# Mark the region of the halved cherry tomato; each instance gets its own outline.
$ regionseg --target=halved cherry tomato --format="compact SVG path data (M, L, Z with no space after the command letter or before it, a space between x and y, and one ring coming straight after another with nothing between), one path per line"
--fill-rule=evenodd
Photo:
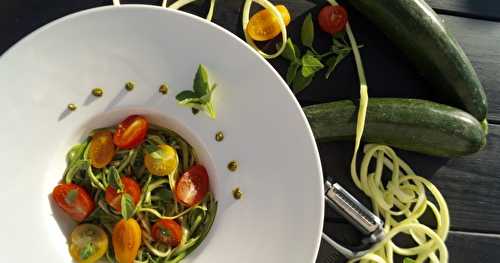
M152 234L153 238L157 241L165 244L171 247L175 247L179 245L180 241L182 238L182 228L178 223L173 220L165 219L161 219L154 224L152 230Z
M325 32L332 34L342 31L345 27L348 19L347 12L343 6L337 5L333 6L328 4L327 6L323 7L318 15L319 24L321 29Z
M98 261L106 252L108 248L108 238L106 234L103 229L96 225L90 224L83 224L77 226L72 232L70 238L70 243L69 247L70 253L74 260L79 263L93 263Z
M148 121L144 117L137 115L131 115L119 124L115 133L113 139L114 144L120 148L130 149L135 147L141 143L144 139L147 133L149 125Z
M134 180L129 177L122 176L121 180L124 187L124 192L130 195L135 205L139 202L141 193L140 185ZM122 211L121 210L121 203L122 193L118 193L117 189L109 185L105 193L105 198L106 202L118 212Z
M79 222L82 221L94 210L95 206L93 199L90 196L85 189L75 184L71 183L69 184L59 184L53 189L52 196L56 204L60 207L75 220Z
M178 156L176 150L171 146L164 144L160 144L162 145L158 145L158 150L152 153L149 153L144 156L144 162L145 166L150 173L154 175L160 176L164 176L169 175L174 172L179 162Z
M207 172L205 168L201 165L195 165L192 167L180 177L175 189L176 193L176 198L186 206L192 206L197 204L204 198L208 191L209 187L209 180Z
M133 263L136 256L137 256L138 250L141 244L141 229L138 223L135 219L130 218L129 220L122 219L114 226L112 236L112 242L115 255L116 258L119 263Z
M109 164L113 158L115 153L115 147L113 143L113 137L111 132L107 131L99 131L94 134L90 143L89 155L88 157L90 160L92 166L96 168L102 168Z
M257 41L264 41L272 39L280 34L281 30L278 23L278 18L269 11L267 9L263 9L252 16L249 21L246 30L251 38ZM290 24L290 14L287 9L284 5L276 5L276 7L280 13L286 25Z

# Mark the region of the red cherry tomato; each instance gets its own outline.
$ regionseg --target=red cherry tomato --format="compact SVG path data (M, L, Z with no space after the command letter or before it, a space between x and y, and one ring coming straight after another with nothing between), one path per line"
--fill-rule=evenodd
M119 124L115 133L114 132L113 140L114 144L120 148L130 149L135 147L141 143L144 139L147 133L149 125L148 121L144 117L137 115L131 115L124 120Z
M342 31L345 27L348 19L347 12L344 7L338 5L334 6L330 5L326 5L328 6L323 7L320 12L318 16L319 24L321 29L325 32L332 34Z
M195 165L186 172L181 176L176 186L176 198L182 203L187 206L192 206L197 204L204 198L208 191L209 187L209 180L207 172L205 168L201 165Z
M56 204L60 207L75 220L79 222L83 221L94 209L95 205L93 200L90 196L85 189L78 185L72 183L68 184L62 184L58 185L53 189L52 196Z
M165 244L169 246L174 247L178 246L182 237L182 229L180 225L173 220L165 219L161 219L154 224L152 229L152 233L154 240Z
M135 205L140 201L141 192L140 185L134 180L128 177L122 176L121 180L124 187L124 192L130 195ZM122 211L121 210L121 200L122 194L117 192L116 188L109 186L105 193L105 198L106 202L118 212Z

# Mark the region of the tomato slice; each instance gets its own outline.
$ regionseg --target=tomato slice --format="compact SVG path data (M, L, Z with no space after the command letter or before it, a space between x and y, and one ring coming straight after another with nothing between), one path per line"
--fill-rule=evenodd
M122 219L117 223L113 229L112 236L112 242L115 255L116 259L119 263L133 263L137 255L139 248L141 244L141 229L138 223L135 219L129 218L131 219Z
M162 145L158 145L158 150L152 153L149 153L144 156L144 162L145 166L150 173L154 175L160 176L164 176L169 175L175 171L179 163L179 159L176 150L172 147L163 143Z
M278 18L269 11L267 9L263 9L252 16L249 21L246 30L251 38L257 41L264 41L269 40L274 38L280 34L281 30L278 23ZM280 13L286 25L290 24L290 13L284 5L276 5L276 7Z
M318 15L319 24L321 29L325 32L332 34L338 33L344 29L347 23L348 17L347 12L343 6L337 5L333 6L328 4L327 6L323 7Z
M70 253L74 260L79 263L93 263L98 261L106 252L108 248L108 238L106 234L103 229L96 225L90 224L83 224L77 226L72 232L70 238L70 243L69 247Z
M122 148L129 149L134 148L140 144L144 139L147 133L149 125L148 121L144 117L137 115L131 115L121 122L118 126L113 138L113 142L117 147Z
M197 204L204 198L208 191L209 187L209 180L207 172L205 168L201 165L195 165L186 172L181 176L176 186L176 198L182 203L187 206L192 206Z
M140 201L141 192L140 186L133 178L123 176L121 180L124 187L124 192L130 195L135 205ZM105 198L106 202L118 212L122 211L121 210L121 203L122 193L118 193L117 189L109 185L105 193Z
M152 230L153 239L157 241L165 244L171 247L175 247L179 245L180 241L182 238L182 229L180 225L176 221L167 219L161 219L154 224Z
M115 153L115 148L113 142L113 137L111 132L107 131L99 131L94 134L90 143L89 155L88 157L90 160L92 166L96 168L102 168L109 164L113 158Z
M90 196L85 189L78 185L72 183L68 184L62 184L58 185L53 189L52 196L56 204L60 207L75 220L79 222L83 221L94 209L95 205L93 200Z

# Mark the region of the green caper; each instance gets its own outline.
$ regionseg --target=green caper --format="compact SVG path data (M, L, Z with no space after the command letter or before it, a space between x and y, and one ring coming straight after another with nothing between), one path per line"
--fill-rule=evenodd
M72 103L71 103L67 105L67 109L71 111L75 111L77 108L76 104Z
M162 84L159 89L159 92L163 94L164 95L166 95L168 92L168 86L166 84Z
M224 135L222 131L218 131L215 136L215 140L218 142L222 141L224 139Z
M135 83L131 81L127 81L129 82L126 82L125 87L126 90L128 91L132 91L135 87Z
M230 161L227 166L228 169L233 172L237 170L238 166L238 163L237 162L233 160L234 161Z
M232 191L233 197L237 200L238 200L242 198L242 193L239 187L237 187Z
M92 94L97 97L101 97L103 94L103 89L99 88L95 88L92 90Z

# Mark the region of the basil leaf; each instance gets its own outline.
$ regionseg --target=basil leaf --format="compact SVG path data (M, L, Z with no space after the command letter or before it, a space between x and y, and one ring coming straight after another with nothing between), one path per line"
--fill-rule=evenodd
M206 69L204 65L200 64L194 78L193 87L194 93L198 96L196 97L200 97L204 96L209 93L210 89L208 82L208 74Z
M89 241L90 242L87 242L85 246L80 250L80 258L81 260L85 260L87 259L95 253L95 247L93 243Z
M337 55L338 56L333 56L331 57L325 62L328 67L329 67L326 73L325 74L325 78L328 79L331 74L335 69L340 62L350 53L348 52L344 52Z
M130 195L126 193L123 193L121 199L121 212L122 216L124 219L128 219L132 217L133 215L134 210L135 206Z
M185 90L176 95L176 100L180 101L178 102L183 101L189 99L195 99L199 98L196 93L190 90Z
M292 84L292 89L294 93L298 93L303 90L311 83L314 76L314 74L307 77L304 77L303 74L296 74L296 76Z
M288 70L286 74L286 81L288 85L291 85L300 67L300 64L295 62L292 62L288 68Z
M71 189L67 194L65 197L65 202L69 205L73 205L78 195L79 191L78 189Z
M292 62L296 61L298 59L295 48L296 48L291 39L289 37L285 45L285 48L281 56L288 60Z
M214 83L211 87L210 89L209 87L208 93L201 97L200 98L200 99L204 105L205 104L208 103L212 101L213 92L215 91L217 85L215 84Z
M309 77L313 75L318 71L321 70L324 66L321 62L312 52L308 51L302 58L302 74L305 78Z
M111 167L109 170L110 174L109 175L110 177L108 181L109 181L110 186L120 192L123 192L124 188L124 186L121 180L121 179L120 175L118 171L115 167Z
M403 263L415 263L416 261L410 258L406 257L403 259Z
M310 48L313 48L314 32L314 27L311 14L309 13L306 17L303 23L301 30L301 40L303 45Z
M151 153L155 152L159 150L159 148L156 144L150 143L144 144L144 148L147 153Z

